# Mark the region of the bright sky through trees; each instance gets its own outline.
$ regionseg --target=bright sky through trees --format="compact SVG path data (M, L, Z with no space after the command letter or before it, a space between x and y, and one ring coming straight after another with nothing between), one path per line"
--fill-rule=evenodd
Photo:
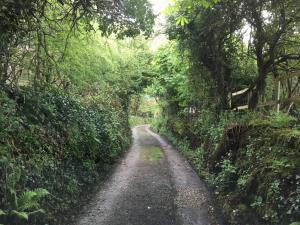
M172 3L172 1L170 0L150 0L150 1L153 6L154 13L158 16L157 17L156 22L154 30L155 30L155 36L151 42L150 44L151 48L155 50L156 49L167 41L167 36L166 36L164 31L164 27L166 20L166 18L163 12L168 6L168 5Z

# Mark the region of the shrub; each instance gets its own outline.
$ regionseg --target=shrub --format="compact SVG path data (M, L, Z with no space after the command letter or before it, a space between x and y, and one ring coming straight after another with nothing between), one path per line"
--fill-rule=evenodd
M56 89L40 90L32 90L25 88L17 90L9 90L4 88L0 93L0 183L5 185L0 185L0 223L8 224L7 218L14 216L25 218L14 224L65 224L66 211L77 205L80 199L97 179L101 177L109 165L126 149L129 144L131 136L127 118L122 107L117 103L118 99L114 99L116 106L102 104L97 105L95 101L88 104L83 104L69 96ZM25 202L21 199L26 200L30 207L22 207L20 201ZM13 179L14 174L19 174L18 179ZM14 180L15 184L9 186L10 180Z
M237 168L232 164L230 160L223 160L222 164L221 165L222 170L221 171L217 176L215 180L215 185L217 190L220 191L226 191L230 188L234 187L237 181L238 176L237 175Z

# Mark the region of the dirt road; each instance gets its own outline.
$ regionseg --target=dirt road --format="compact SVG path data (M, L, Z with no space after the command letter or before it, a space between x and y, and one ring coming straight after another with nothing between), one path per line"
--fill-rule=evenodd
M221 224L216 211L212 204L208 190L188 163L178 152L161 137L153 132L146 126L139 126L133 129L133 135L134 141L129 151L114 172L112 176L105 184L90 203L89 203L78 217L76 225L214 225Z

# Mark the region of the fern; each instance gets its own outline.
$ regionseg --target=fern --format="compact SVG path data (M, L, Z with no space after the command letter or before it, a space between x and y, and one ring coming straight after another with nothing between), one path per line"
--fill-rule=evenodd
M21 172L20 168L15 168L12 172L7 175L6 182L6 187L8 191L8 200L10 204L10 210L5 211L0 208L0 216L6 217L10 217L12 216L22 220L28 220L30 215L34 215L40 213L46 213L40 206L39 202L41 198L49 194L49 193L46 189L40 188L33 190L26 191L18 196L16 190L16 183L20 180Z
M23 193L22 193L18 200L18 209L23 210L35 208L39 206L39 205L36 199L34 198L38 195L33 191L27 191Z
M39 207L39 203L38 202L40 199L41 198L49 194L50 193L46 190L41 188L30 191L27 191L25 192L19 197L18 202L18 209L23 210L32 209L36 209Z
M36 192L37 198L41 198L50 194L46 189L40 188L38 188L34 190L35 194Z
M42 209L38 209L38 210L33 211L27 214L30 216L30 215L34 215L39 213L44 214L45 212L46 211Z
M10 189L11 199L11 205L13 206L13 210L7 213L0 209L0 216L13 216L18 218L19 219L24 220L28 220L29 216L34 215L40 213L45 213L45 211L44 210L40 208L39 200L43 197L49 194L49 192L45 189L40 188L33 190L24 192L18 197L15 190Z
M21 212L14 210L13 211L12 209L11 214L16 216L17 218L25 220L28 220L29 216L27 212Z

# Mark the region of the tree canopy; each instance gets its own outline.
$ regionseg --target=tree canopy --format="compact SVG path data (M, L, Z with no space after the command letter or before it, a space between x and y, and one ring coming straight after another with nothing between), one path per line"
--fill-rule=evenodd
M120 38L129 37L133 37L142 34L148 37L152 33L152 29L154 22L154 15L152 12L151 6L146 0L140 1L133 0L115 1L104 1L100 0L92 1L66 1L62 0L56 1L50 1L46 0L38 1L28 1L7 0L1 1L0 10L0 28L1 32L0 41L0 70L1 72L0 79L2 83L14 76L11 68L16 66L16 63L31 55L32 61L35 65L35 73L36 79L41 79L43 71L41 71L41 65L46 61L51 64L55 64L62 57L53 52L48 46L49 39L53 39L58 36L66 38L64 40L60 39L61 42L65 43L65 49L69 38L80 30L83 31L90 31L95 29L95 24L97 21L101 35L108 36L113 34Z
M249 90L251 93L250 104L250 108L254 108L258 105L260 97L265 93L266 84L266 80L268 76L278 77L283 71L287 64L292 65L294 71L299 71L298 63L299 59L299 1L253 1L190 1L176 1L175 5L169 9L169 33L170 37L177 40L190 51L190 58L194 66L204 66L209 72L214 84L212 88L218 99L221 108L228 108L229 99L227 95L237 88L231 85L235 84L233 72L235 68L236 57L243 55L251 60L252 57L257 63L256 78L248 84ZM248 39L245 44L246 34Z

